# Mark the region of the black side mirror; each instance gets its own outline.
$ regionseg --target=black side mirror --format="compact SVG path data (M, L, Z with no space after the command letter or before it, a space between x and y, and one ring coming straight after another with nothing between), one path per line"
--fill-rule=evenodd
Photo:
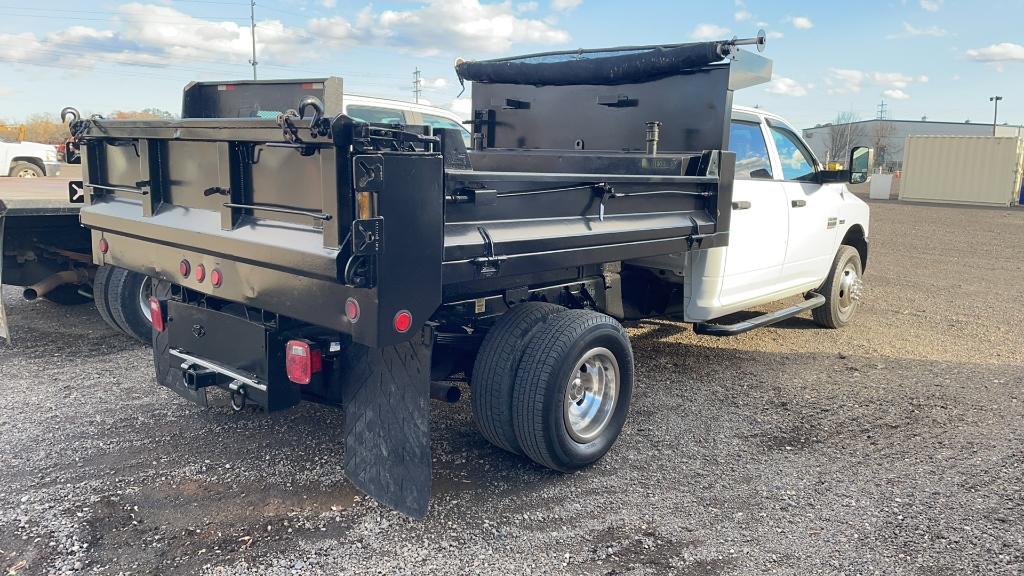
M851 151L849 165L849 178L848 182L851 184L861 184L867 182L870 178L870 169L873 163L873 149L862 146L856 146Z

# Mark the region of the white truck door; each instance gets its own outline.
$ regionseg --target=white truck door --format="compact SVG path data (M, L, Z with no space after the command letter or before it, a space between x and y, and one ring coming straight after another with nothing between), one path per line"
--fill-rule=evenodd
M759 117L735 112L730 127L729 149L736 153L736 178L734 184L729 238L719 299L721 307L726 308L761 297L779 282L786 251L789 211L786 195L781 182L774 179L767 142L767 130Z
M768 123L778 157L776 178L780 179L786 195L789 215L789 239L781 275L780 288L820 283L827 274L834 258L839 210L840 185L820 184L816 182L817 163L807 147L791 128L779 122L768 119Z

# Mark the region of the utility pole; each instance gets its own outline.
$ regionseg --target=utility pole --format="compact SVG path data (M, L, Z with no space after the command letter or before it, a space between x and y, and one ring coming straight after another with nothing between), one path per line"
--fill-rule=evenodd
M999 96L990 97L990 101L994 103L993 133L993 137L996 136L997 125L998 121L998 106L1003 97Z
M249 61L253 69L253 80L257 80L257 70L256 49L255 26L255 17L254 12L256 4L256 0L251 0L250 7L251 30L252 46L252 59Z
M413 91L414 96L414 100L417 104L419 102L422 91L422 83L421 72L417 65L414 72Z

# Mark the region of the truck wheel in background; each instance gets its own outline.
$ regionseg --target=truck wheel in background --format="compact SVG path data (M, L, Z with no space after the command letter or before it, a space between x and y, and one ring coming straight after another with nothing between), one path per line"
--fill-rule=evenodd
M38 166L29 162L16 162L11 168L9 174L10 177L28 178L40 177L44 176L43 170Z
M853 247L842 245L838 251L830 273L819 291L826 299L826 304L812 310L813 320L820 326L830 328L841 328L850 322L859 305L863 283L861 279L863 269L859 253Z
M93 282L93 297L95 305L102 319L110 326L116 330L122 331L121 328L113 318L109 301L108 292L109 280L112 274L117 268L110 266L99 266L96 271Z
M75 284L66 284L57 287L47 293L42 297L46 300L59 305L63 305L67 306L84 304L90 301L90 297L82 295L79 291L82 286Z
M482 435L495 446L516 454L522 454L513 425L513 390L516 372L525 349L532 336L548 317L566 309L554 304L539 302L526 302L516 306L502 316L486 334L474 362L470 389L473 418Z
M633 386L633 355L629 340L621 325L610 316L587 310L569 310L548 318L528 343L516 374L513 403L515 433L523 452L537 463L553 469L568 472L591 464L604 456L618 438L627 417Z
M149 306L149 298L152 294L152 282L148 276L124 269L115 268L108 281L108 289L107 294L111 313L114 320L121 330L145 344L151 344L152 338L152 329Z

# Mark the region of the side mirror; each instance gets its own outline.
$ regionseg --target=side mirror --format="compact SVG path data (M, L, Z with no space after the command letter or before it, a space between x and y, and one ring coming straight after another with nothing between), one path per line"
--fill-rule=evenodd
M873 163L873 149L862 146L856 146L851 151L849 165L849 184L861 184L867 182L870 178L870 169Z

